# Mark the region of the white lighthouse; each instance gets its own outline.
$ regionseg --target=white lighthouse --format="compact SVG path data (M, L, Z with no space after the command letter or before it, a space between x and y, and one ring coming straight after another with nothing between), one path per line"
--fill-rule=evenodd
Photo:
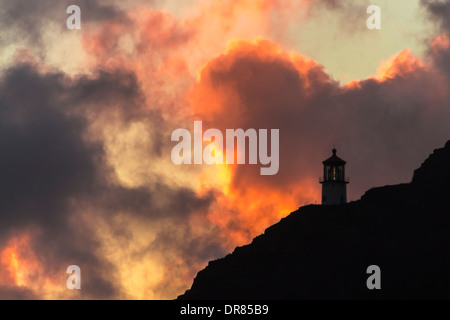
M323 176L319 180L322 185L322 205L342 204L347 202L346 186L349 182L348 178L345 177L345 165L347 163L336 155L337 151L335 148L331 151L333 153L331 157L322 162L324 166L324 171Z

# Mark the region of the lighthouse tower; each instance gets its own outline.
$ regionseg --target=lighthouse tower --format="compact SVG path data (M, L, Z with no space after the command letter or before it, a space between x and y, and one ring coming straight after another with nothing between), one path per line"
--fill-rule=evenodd
M333 153L331 157L322 162L324 166L324 171L323 176L319 180L322 185L322 205L342 204L347 202L346 186L349 182L348 178L345 177L345 164L347 163L336 155L337 151L335 148L331 151Z

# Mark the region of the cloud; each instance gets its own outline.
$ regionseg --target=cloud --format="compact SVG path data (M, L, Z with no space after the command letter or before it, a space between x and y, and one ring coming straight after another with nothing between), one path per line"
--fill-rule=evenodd
M108 272L110 266L95 255L97 245L93 237L79 238L82 231L74 221L74 212L71 203L96 191L97 158L101 158L102 150L100 145L86 142L83 137L86 127L86 119L70 115L72 105L63 97L71 91L63 74L54 73L39 74L32 65L20 65L10 68L4 75L0 85L0 130L1 134L0 143L2 154L0 174L2 178L0 184L1 196L0 215L9 222L2 225L2 236L10 235L19 231L29 234L36 230L29 247L38 256L43 267L50 276L64 269L64 265L71 265L70 261L74 261L93 270L88 277L90 285L86 285L86 292L89 296L95 292L97 297L111 297L114 293L114 287L103 278L103 272Z
M208 127L223 129L230 128L280 128L280 171L275 177L260 177L256 169L244 166L236 168L232 184L238 191L244 183L251 186L272 185L286 192L308 178L316 184L321 171L321 161L327 158L334 144L342 157L348 161L348 172L353 178L349 187L351 198L356 199L366 190L375 185L408 181L412 171L428 153L430 145L439 145L447 138L445 134L450 111L446 103L449 94L444 89L447 83L433 65L425 66L405 50L384 65L385 78L378 80L369 79L359 82L357 86L342 86L332 80L317 63L301 56L284 52L272 42L265 40L257 40L253 43L246 41L236 42L228 53L210 61L202 71L200 81L193 90L191 102L199 118L208 120ZM436 84L436 78L442 81Z
M0 299L3 300L39 300L39 296L35 295L31 290L24 288L20 288L12 286L11 287L1 286L0 287Z
M450 28L450 20L448 19L450 12L450 2L447 0L421 0L420 3L426 9L432 20L437 21L440 25L442 29L448 31Z
M82 119L70 118L65 115L55 96L63 88L61 75L55 74L42 77L34 71L31 66L19 66L8 71L1 82L1 106L0 111L1 115L0 136L2 148L2 158L0 190L4 199L1 204L0 214L4 215L11 211L15 211L15 219L10 221L9 226L30 222L26 212L36 212L32 217L38 221L45 220L48 224L58 219L58 211L65 207L61 201L69 195L77 195L90 190L95 172L93 157L100 152L98 146L84 144L81 137L85 124Z
M117 282L117 261L108 260L96 223L102 224L113 234L122 234L117 244L125 244L134 240L135 235L114 220L123 217L148 226L154 237L149 236L144 245L141 259L160 251L173 252L172 256L195 261L204 259L204 250L210 254L222 252L212 233L204 232L198 236L193 234L191 225L185 223L193 215L204 216L214 199L212 192L199 196L189 188L169 186L158 176L144 187L126 187L116 180L114 172L108 162L101 135L93 127L104 121L121 131L121 125L140 120L158 129L161 118L154 110L145 110L142 106L141 92L133 75L122 70L112 71L99 71L95 75L70 78L58 72L39 72L36 65L22 64L11 67L6 71L0 83L0 145L2 152L0 171L0 187L1 193L0 216L9 222L0 227L4 258L1 262L9 273L2 276L2 283L14 283L27 286L23 297L29 297L29 290L42 297L66 297L64 277L66 266L73 264L79 265L83 273L83 298L112 298L120 296L124 289ZM35 272L27 273L25 266L34 266L39 279L46 279L53 283L54 296L47 292L35 292L37 283L44 280L33 280ZM146 151L149 157L161 157L161 140L160 136ZM162 224L156 230L151 227L160 220L175 227L170 229ZM11 297L19 297L20 290L11 291ZM155 263L170 263L166 258ZM8 290L3 291L5 298Z
M9 43L17 41L17 35L20 34L21 38L26 40L28 44L43 46L43 33L50 23L62 28L66 28L66 20L69 15L66 12L67 7L71 5L78 5L82 10L82 21L88 23L92 22L115 21L125 21L126 17L123 11L113 4L104 4L100 1L83 0L71 1L67 0L63 1L54 1L50 0L38 1L29 1L23 0L11 1L3 0L1 3L0 19L3 30L8 30L7 35L3 40Z
M195 274L208 260L221 256L237 245L243 244L300 205L320 201L321 161L330 156L333 145L347 162L350 199L356 199L372 186L410 181L412 173L434 146L438 147L448 140L449 98L448 38L444 35L433 39L427 59L420 60L405 50L383 62L376 76L342 86L331 78L320 64L298 53L290 52L268 37L280 35L274 26L285 27L295 8L303 8L304 2L238 1L232 5L205 0L192 7L182 20L169 13L140 6L127 9L104 2L78 2L89 9L85 17L92 27L81 32L81 44L88 57L83 63L82 73L70 75L42 63L36 56L36 48L46 49L40 34L58 22L52 16L59 11L44 1L42 7L20 1L3 6L3 13L19 19L11 22L10 36L26 39L27 50L3 70L0 86L0 218L9 221L0 226L0 296L8 298L172 298L185 291ZM191 129L194 120L204 120L204 128L280 129L280 170L276 176L260 176L259 166L176 166L171 163L171 132L178 128ZM65 267L77 263L82 269L82 293L68 292L65 286ZM350 2L310 2L312 10L329 10L345 17ZM17 22L27 18L27 25Z
M359 27L365 27L365 20L360 18L366 16L367 7L373 4L367 1L357 1L359 2L348 0L321 0L319 1L308 1L307 12L310 17L319 17L325 20L330 19L338 18L340 30L353 34L357 30L362 29Z

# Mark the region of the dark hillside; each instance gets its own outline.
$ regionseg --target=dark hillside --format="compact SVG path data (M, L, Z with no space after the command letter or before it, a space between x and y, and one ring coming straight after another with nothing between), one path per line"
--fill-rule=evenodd
M371 189L358 201L342 205L328 206L311 205L301 208L267 229L264 234L256 237L250 245L236 248L234 252L224 258L210 262L206 268L198 273L191 288L179 299L360 299L450 298L450 140L444 148L436 150L415 172L411 183ZM381 269L381 290L368 290L366 286L367 275L366 270L369 265L378 265Z

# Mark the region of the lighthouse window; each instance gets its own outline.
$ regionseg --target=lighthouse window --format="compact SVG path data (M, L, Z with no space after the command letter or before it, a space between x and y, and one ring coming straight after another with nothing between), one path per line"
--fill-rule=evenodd
M332 175L331 168L330 166L326 166L325 169L324 179L327 180L331 179Z

